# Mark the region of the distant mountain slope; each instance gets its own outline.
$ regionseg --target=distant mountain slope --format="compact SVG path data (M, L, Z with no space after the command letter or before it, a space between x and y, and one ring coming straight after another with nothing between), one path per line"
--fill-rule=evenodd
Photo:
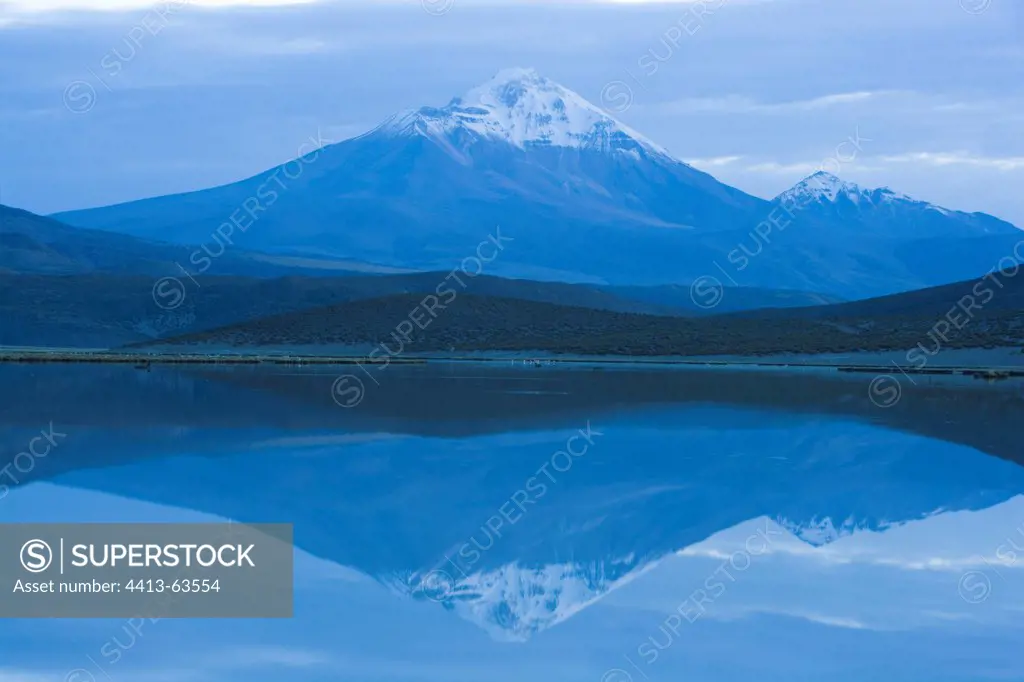
M239 277L201 277L198 288L185 280L185 295L179 306L169 310L159 308L153 298L154 278L142 276L89 275L58 277L0 274L0 345L111 346L200 330L344 302L398 294L434 294L449 273L424 273L408 275L381 276L367 275L329 278L297 277L262 279ZM680 309L629 300L590 286L510 280L481 276L472 281L475 292L548 302L559 301L572 305L603 309L678 314Z
M307 156L236 183L210 189L58 215L71 224L187 243L202 243L233 214L260 226L245 233L247 248L284 254L331 257L403 269L446 270L470 256L498 227L511 240L486 268L489 275L622 286L685 285L710 274L732 287L819 292L844 299L886 294L955 281L986 272L1024 234L992 217L947 211L888 192L836 187L817 189L839 180L812 178L771 202L745 194L686 164L571 91L527 69L506 70L443 107L424 107L395 115L367 134L310 152Z
M976 279L898 294L864 300L801 308L780 308L741 312L736 315L744 318L759 317L819 319L913 317L931 317L937 320L949 314L959 319L989 313L1024 312L1024 277L1010 269Z
M22 210L0 205L0 271L48 274L66 274L90 272L100 269L116 272L136 273L168 271L177 259L187 263L188 249L182 246L158 243L97 230L77 229L54 220Z
M957 304L955 298L938 316L934 311L937 295L913 293L925 302L917 310L914 303L902 305L892 299L851 305L846 314L832 310L843 306L824 306L813 312L797 309L792 316L751 314L698 318L681 318L612 312L506 298L466 295L426 317L419 296L402 295L346 303L319 309L278 316L168 340L169 345L257 346L385 344L381 357L407 351L479 351L492 350L645 355L707 355L730 354L753 355L792 352L842 353L847 351L907 350L928 339L938 320ZM1024 309L1012 306L981 308L959 319L960 329L946 334L945 349L1024 345ZM409 331L404 337L395 330L417 309L428 324Z
M54 276L0 274L0 345L75 347L106 347L199 331L282 313L299 311L350 301L399 294L435 295L440 287L450 287L458 296L463 291L447 271L402 275L353 275L342 277L290 277L270 279L202 276L193 283L183 276L179 277L185 293L177 307L162 310L152 296L156 277L102 274ZM505 279L482 275L467 283L471 292L485 296L495 296L603 310L668 315L707 315L721 310L706 310L694 304L688 288L631 288L621 291L610 287ZM727 311L754 305L783 306L809 304L825 298L800 292L726 290ZM174 297L163 303L179 303Z
M176 276L184 279L200 274L193 264L197 252L209 261L209 273L220 275L245 275L255 277L279 277L291 274L318 274L329 273L339 276L354 272L379 270L367 264L342 262L330 259L292 259L234 248L225 248L216 257L211 257L197 245L174 244L103 231L70 226L54 219L0 204L0 272L36 275L76 275L101 273L123 275ZM183 266L189 269L188 275L182 271Z
M708 303L700 294L705 290L687 285L663 285L659 286L610 286L603 289L632 300L662 306L669 306L690 311L694 315L714 315L732 312L765 309L800 307L814 307L838 303L844 300L836 296L795 290L721 286L709 292L717 301L716 306L706 307ZM641 309L634 309L633 312L648 312Z

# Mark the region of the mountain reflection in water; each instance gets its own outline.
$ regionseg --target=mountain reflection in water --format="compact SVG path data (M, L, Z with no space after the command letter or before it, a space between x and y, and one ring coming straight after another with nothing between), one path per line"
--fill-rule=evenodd
M923 376L886 409L870 402L867 375L701 370L507 369L473 364L390 368L353 409L342 409L331 397L335 375L319 369L186 369L11 365L0 369L6 391L0 416L0 454L10 457L49 424L67 437L19 477L0 504L0 521L236 520L294 522L297 550L295 619L288 621L158 621L128 643L117 621L62 621L54 631L27 620L0 624L0 640L11 643L0 671L20 681L81 668L96 676L211 680L251 678L423 680L518 679L558 680L731 679L757 674L760 679L915 680L1017 679L1024 604L1024 467L1015 418L1024 413L1021 385ZM98 652L116 634L119 660Z

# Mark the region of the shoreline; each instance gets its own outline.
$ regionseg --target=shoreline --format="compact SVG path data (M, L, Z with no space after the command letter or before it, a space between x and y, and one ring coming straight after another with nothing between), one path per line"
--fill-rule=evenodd
M1021 359L1013 364L977 362L983 358L965 358L960 363L913 367L902 366L894 360L885 361L886 353L773 355L761 356L559 356L541 352L535 355L519 353L503 355L499 352L458 355L440 354L387 358L388 364L417 365L451 362L516 365L526 368L581 365L614 366L682 367L767 369L815 369L851 373L939 375L958 375L997 379L1024 376L1024 356L1014 349L1004 349L1012 352L995 355L990 359ZM131 364L142 370L153 365L277 365L300 366L309 365L340 366L385 364L368 360L361 354L322 355L273 351L228 352L222 349L205 353L191 352L131 352L106 349L0 348L0 364Z

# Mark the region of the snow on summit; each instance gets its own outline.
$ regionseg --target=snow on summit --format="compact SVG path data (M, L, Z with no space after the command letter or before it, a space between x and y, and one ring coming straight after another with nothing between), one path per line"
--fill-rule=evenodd
M986 214L955 211L893 191L887 187L875 188L863 188L854 183L845 181L827 172L819 171L801 181L775 198L777 204L792 205L815 209L815 215L834 220L838 218L844 224L857 225L859 230L874 230L884 234L918 238L932 238L941 235L952 237L974 237L982 235L1013 235L1019 233L1019 228Z
M952 211L927 202L920 201L902 193L895 192L887 187L872 189L861 188L858 184L845 181L834 175L823 171L819 171L806 178L796 185L778 196L777 201L795 201L806 204L810 202L823 203L835 203L842 197L854 204L866 207L872 206L877 207L897 203L903 203L933 210L947 216Z
M638 146L648 153L671 158L667 151L615 119L576 93L542 76L532 69L514 68L500 71L488 81L471 89L442 108L425 107L395 115L381 126L380 130L401 134L419 134L431 137L454 138L458 132L470 132L487 139L501 140L519 148L537 145L602 150L637 151Z
M803 180L792 188L781 195L780 198L811 196L829 201L835 201L839 194L850 190L841 179L834 175L820 171Z

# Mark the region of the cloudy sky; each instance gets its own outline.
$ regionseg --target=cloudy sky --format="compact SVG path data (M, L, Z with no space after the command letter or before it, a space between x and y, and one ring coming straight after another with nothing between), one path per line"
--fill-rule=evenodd
M633 0L554 2L505 0L171 0L155 6L142 0L0 0L0 196L3 202L45 213L205 187L236 180L293 157L312 135L338 141L365 131L398 109L444 103L508 66L529 66L585 96L689 162L750 193L770 197L821 167L865 186L886 186L952 208L987 211L1024 226L1024 3L1014 0L706 0L702 3Z

